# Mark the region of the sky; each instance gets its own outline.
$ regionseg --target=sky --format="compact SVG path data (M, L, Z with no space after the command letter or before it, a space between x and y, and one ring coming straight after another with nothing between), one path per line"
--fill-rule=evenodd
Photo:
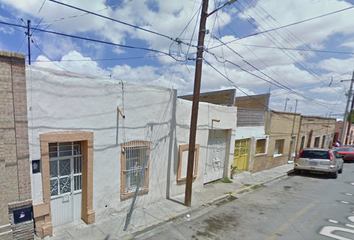
M307 115L342 118L346 107L354 65L354 0L239 0L229 5L227 1L209 0L209 13L225 4L226 5L207 18L207 27L204 45L201 93L236 88L236 96L248 96L267 93L271 94L269 109L279 111L295 112ZM98 76L100 77L177 89L178 96L192 94L194 84L195 64L202 0L69 0L0 0L0 50L20 52L28 56L27 23L30 19L30 47L31 65Z

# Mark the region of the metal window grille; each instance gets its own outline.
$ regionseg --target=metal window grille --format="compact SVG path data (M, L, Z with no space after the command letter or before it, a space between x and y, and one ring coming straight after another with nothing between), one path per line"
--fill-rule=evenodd
M135 191L139 181L140 176L142 172L145 159L148 157L149 149L149 145L135 145L133 142L128 145L132 145L124 147L125 163L126 168L123 171L125 175L125 183L124 194L128 194ZM147 189L146 181L146 177L144 177L140 185L139 191ZM149 169L146 165L145 170Z
M82 163L81 146L81 142L65 142L61 143L49 143L50 169L50 177L51 197L53 197L74 192L79 192L82 188Z
M266 152L266 139L258 139L256 142L256 154L261 154Z

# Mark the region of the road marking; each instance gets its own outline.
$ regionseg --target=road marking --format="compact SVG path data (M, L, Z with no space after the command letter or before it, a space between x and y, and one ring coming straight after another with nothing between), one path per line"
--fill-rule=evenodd
M354 228L354 225L349 224L345 224L345 226L349 227Z
M290 219L284 223L281 227L270 235L266 240L273 240L280 236L280 234L291 226L297 219L303 215L310 209L314 207L318 202L319 201L314 201L312 202L300 211ZM345 240L347 239L343 239L341 240Z
M333 234L333 232L337 231L350 233L354 234L354 230L348 229L342 227L332 226L326 226L322 228L322 229L319 233L319 234L339 240L353 240L348 238L347 238Z
M338 222L339 221L329 219L328 222L334 223L337 224Z
M345 195L350 196L354 195L350 193L345 193Z
M339 201L344 204L349 204L349 202L345 201Z
M349 183L352 185L354 185L354 183Z

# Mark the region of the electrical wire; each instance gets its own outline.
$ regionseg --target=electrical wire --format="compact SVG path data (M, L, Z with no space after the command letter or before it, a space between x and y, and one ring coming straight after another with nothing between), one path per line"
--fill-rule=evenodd
M163 52L158 50L140 47L133 46L120 44L95 39L89 38L73 35L62 33L46 30L35 28L31 28L40 32L42 32L57 35L67 37L94 42L104 44L120 47L125 48L137 50L141 50L153 52L162 54L167 55L173 58L174 58L171 54ZM26 28L26 27L17 24L7 23L9 22L0 21L0 24L17 27Z
M213 53L212 53L207 50L206 51L206 52L212 55L217 61L221 63L226 62L231 64L239 68L243 71L249 74L266 82L285 90L291 93L299 96L311 102L321 106L327 108L329 104L325 105L324 105L316 100L308 97L300 93L299 93L292 89L282 84L277 84L272 82L253 73L243 68L239 65L228 60L224 60L223 62L219 61L217 56ZM226 77L226 79L230 80L224 75L224 74L222 75ZM331 104L329 105L333 105L335 104Z
M115 22L137 29L150 33L163 37L167 38L171 40L176 41L173 38L163 34L150 30L131 24L121 21L108 17L92 12L81 8L70 5L65 3L59 2L55 0L47 0L49 1L64 6L80 11L99 17Z
M248 97L251 98L256 99L256 97L248 94L239 87L231 80L217 69L210 63L206 60L204 59L205 62L213 69L222 76L228 81L237 89ZM267 110L270 111L275 111L270 108L263 103L259 101L256 101ZM331 108L327 108L329 107L325 105L321 105L325 108L331 110L335 110ZM280 116L289 119L293 119L285 116L284 116Z
M321 15L311 18L303 20L289 24L285 25L275 28L259 32L254 33L237 39L226 42L226 44L232 43L238 41L242 39L245 39L254 36L269 32L274 31L296 25L306 22L321 18L327 16L338 13L344 11L349 10L354 8L354 4L353 6L335 11ZM220 46L215 46L209 49L213 49L221 46L223 45L218 45Z
M259 69L259 68L256 67L252 64L245 60L243 56L242 55L238 53L227 45L225 43L224 47L225 46L231 51L240 57L244 63L245 61L245 63L250 66L255 70L259 72L270 79L271 80L275 82L281 86L289 90L291 89L289 88L283 84L273 78ZM215 39L219 41L219 42L224 44L222 40L221 40L215 36L213 36Z
M46 1L47 0L44 0L37 14L39 14L41 11Z
M51 60L35 60L32 62L49 62L53 61L68 62L78 62L95 61L112 61L127 60L142 59L146 59L146 56L139 56L137 57L133 57L115 58L105 58L89 59L91 60L85 59L69 59ZM162 57L166 57L166 55L156 55L155 58Z
M240 45L252 47L263 48L283 50L290 50L294 51L311 52L320 53L337 54L350 55L354 55L354 52L335 51L323 50L317 50L309 48L305 49L296 48L284 47L272 46L256 45L252 44L234 43Z
M323 83L323 80L318 77L312 70L306 67L302 60L301 60L295 55L291 52L287 53L289 52L282 50L288 57L299 64L302 68L307 70L307 72L317 79L322 83ZM278 46L275 42L284 47L285 46L281 43L273 36L269 33L266 33L269 34L269 38L266 34L265 33L264 36L275 45ZM247 19L247 21L257 29L258 27L251 21ZM263 29L264 29L261 24L257 22L259 26ZM241 6L245 9L241 3L240 2L240 6ZM252 18L249 14L248 16L251 18ZM270 39L271 36L272 39ZM273 38L274 40L274 41L272 40Z
M58 67L63 70L67 72L71 72L70 71L62 67L52 60L51 59L36 43L34 38L33 37L31 42L37 47L35 48L39 49L42 53L42 54L50 60L51 60L52 64L53 63Z
M318 68L317 64L313 63L314 62L310 60L314 57L309 55L307 51L305 51L302 55L307 61L307 63L303 63L305 64L300 66L304 67L312 76L311 72L312 73L316 75L312 75L317 78L322 84L322 88L328 85L327 81L320 78L317 74L324 74L324 70L320 71L320 68ZM306 45L297 35L293 34L290 30L286 29L283 30L287 33L289 34L285 35L282 35L280 30L275 32L292 46L296 46L299 44L293 40L295 39L303 45ZM265 19L273 19L276 23L280 25L280 23L270 14L253 0L250 1L257 7L252 8L253 11L259 18L264 19L264 18L260 17L262 16L256 12L256 9L259 8L266 14L266 18ZM312 63L312 68L307 68L308 63ZM268 26L272 28L274 28L275 25L269 23ZM264 20L264 23L268 21ZM316 69L318 71L316 71L312 69ZM296 56L292 54L294 57ZM240 5L242 6L241 2ZM294 44L290 43L293 42ZM301 63L303 62L302 60Z

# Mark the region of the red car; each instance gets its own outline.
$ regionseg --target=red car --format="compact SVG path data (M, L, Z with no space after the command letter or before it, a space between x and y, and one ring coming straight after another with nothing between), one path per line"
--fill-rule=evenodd
M354 161L354 147L344 146L340 147L335 147L332 149L336 151L340 154L339 155L343 156L343 160L349 162L350 162Z

